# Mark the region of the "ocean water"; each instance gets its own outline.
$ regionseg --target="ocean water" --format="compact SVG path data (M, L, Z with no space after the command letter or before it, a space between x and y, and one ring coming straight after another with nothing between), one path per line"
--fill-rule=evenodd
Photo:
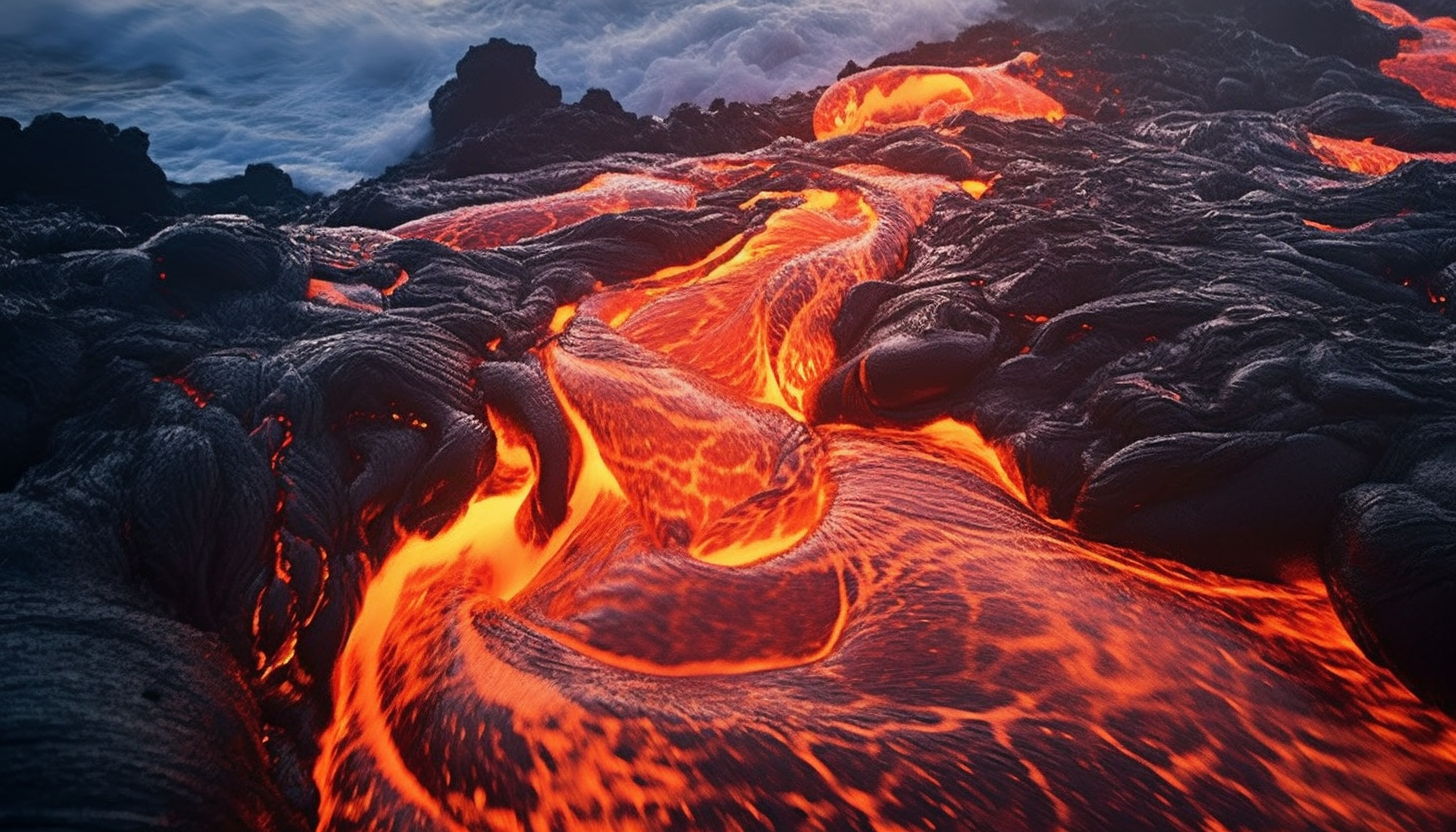
M498 36L534 46L538 53L538 71L574 102L589 87L606 87L632 112L663 115L679 102L708 103L716 97L752 102L830 82L848 60L861 61L923 41L945 39L990 15L999 0L533 0L345 0L311 3L271 0L0 0L0 113L23 121L47 111L92 116L150 133L153 158L177 181L201 181L240 173L249 162L271 161L288 171L301 188L328 192L377 173L428 140L428 99L469 45Z

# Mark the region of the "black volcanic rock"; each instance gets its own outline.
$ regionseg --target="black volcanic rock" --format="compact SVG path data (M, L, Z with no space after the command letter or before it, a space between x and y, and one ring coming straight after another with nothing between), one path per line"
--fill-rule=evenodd
M1090 4L1044 3L1030 19L1065 19L1077 12L1074 22L1038 31L1024 20L996 20L967 29L951 42L926 43L878 58L869 65L973 65L1005 62L1025 50L1041 54L1042 86L1075 114L1104 121L1182 109L1207 112L1315 107L1327 94L1342 92L1400 100L1402 110L1418 109L1416 116L1383 115L1400 123L1376 135L1391 134L1411 150L1443 150L1446 123L1410 88L1375 71L1379 59L1395 54L1400 37L1340 2L1282 0L1269 6L1235 0L1205 10L1192 0L1168 4L1146 0L1117 0ZM681 104L665 118L635 117L603 90L590 90L578 104L561 105L559 93L536 74L533 50L496 39L475 48L460 62L459 76L440 87L431 103L436 125L435 147L308 210L307 218L330 224L387 228L430 212L430 199L419 199L418 181L455 180L486 174L517 173L566 162L585 162L625 153L692 155L750 151L785 137L811 141L816 92L800 93L760 104L716 102L707 109ZM1311 10L1319 34L1303 34L1308 55L1276 40L1302 9ZM1202 57L1214 51L1227 59L1213 68ZM513 82L522 89L509 94L501 90ZM852 61L840 75L860 69ZM472 88L481 101L470 107Z
M188 213L205 214L219 213L242 214L262 219L276 219L307 204L311 197L294 186L292 179L287 173L271 163L248 164L243 174L203 183L191 184L173 184L172 189Z
M109 222L134 222L143 214L174 214L180 206L168 188L164 171L148 157L149 137L137 127L122 129L94 118L72 117L51 113L38 116L23 130L14 119L0 119L0 203L24 200L57 202L95 210Z
M712 208L603 217L506 252L457 252L437 243L326 229L282 229L240 217L193 218L169 227L137 248L0 261L0 482L0 663L11 681L0 687L0 781L26 784L28 793L0 799L0 828L42 817L80 829L84 813L130 807L136 824L93 828L157 828L170 805L183 829L292 829L317 799L307 773L329 713L325 685L301 695L293 679L326 679L361 601L365 572L381 561L403 529L437 530L459 511L495 461L495 439L480 402L514 406L543 399L540 369L478 366L533 346L558 304L587 292L595 280L617 281L703 255L743 228L738 216ZM378 302L382 315L305 300L311 275ZM260 687L259 652L287 662ZM543 493L542 512L560 514L562 498ZM403 269L408 281L384 295ZM312 609L305 625L293 613Z
M953 41L923 45L877 58L870 67L920 64L949 66L995 64L1026 50L1039 55L1043 75L1038 84L1074 114L1098 120L1151 115L1177 109L1211 112L1250 109L1270 112L1307 105L1332 92L1351 91L1417 103L1422 99L1413 89L1376 71L1380 60L1396 55L1400 37L1371 17L1355 11L1345 0L1255 2L1244 0L1210 3L1199 0L1113 0L1088 4L1065 24L1036 31L1020 21L992 21L966 29ZM1223 56L1216 65L1205 60L1212 53Z
M578 104L579 107L606 115L616 116L623 118L633 118L608 90L600 88L592 88L587 90Z
M471 47L456 67L457 75L437 89L429 104L436 146L445 146L482 124L492 123L512 114L547 109L561 104L561 89L540 78L535 69L536 54L533 48L493 37L485 44Z
M242 175L191 185L169 182L162 168L149 157L149 136L136 127L123 128L95 119L53 113L39 116L23 129L15 119L0 117L0 255L30 256L111 247L139 241L183 214L243 214L276 223L288 221L314 198L296 188L288 174L270 163L249 165Z
M521 171L564 161L588 161L615 153L638 152L701 155L757 149L783 136L812 140L812 111L817 97L802 95L756 107L735 102L715 111L705 111L693 105L679 105L666 118L638 117L604 105L599 99L585 100L583 104L558 107L538 113L516 115L460 139L443 152L424 156L419 163L404 166L415 174L432 168L450 179L478 174Z
M82 209L51 204L0 205L0 261L9 256L33 256L91 249L115 248L128 242L128 234L116 225L101 221L93 213Z
M387 228L458 203L459 189L447 187L442 201L425 193L441 186L420 187L421 182L462 179L485 174L522 173L551 165L598 160L617 154L646 153L693 155L751 151L784 137L813 140L812 113L818 97L815 92L799 93L757 105L718 101L706 111L689 103L677 106L666 118L638 116L625 110L606 89L590 88L577 104L562 104L560 90L536 74L534 50L497 38L472 48L457 66L457 76L439 87L431 101L434 147L393 167L375 180L364 182L306 207L299 216L327 224ZM513 196L535 195L529 187ZM479 192L481 188L468 185L464 191ZM478 199L495 200L478 193Z
M263 725L241 670L216 637L174 619L141 592L116 586L110 577L95 574L96 554L66 538L89 539L88 525L100 519L79 505L72 514L40 512L7 494L0 494L0 507L13 518L5 530L16 546L46 552L47 569L10 560L0 586L0 666L5 667L5 684L0 689L6 749L0 756L0 778L5 784L0 805L0 824L7 828L99 830L204 829L234 832L301 832L312 827L301 812L292 811L268 777Z

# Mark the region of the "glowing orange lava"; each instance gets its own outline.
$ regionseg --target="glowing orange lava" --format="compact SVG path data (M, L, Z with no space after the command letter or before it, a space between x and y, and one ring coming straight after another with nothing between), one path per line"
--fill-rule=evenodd
M1360 141L1334 138L1311 133L1309 137L1310 145L1316 156L1329 165L1346 169L1352 172L1378 176L1388 174L1400 166L1415 160L1426 160L1438 162L1456 162L1456 152L1446 153L1442 152L1410 153L1374 143L1371 138Z
M1401 41L1399 55L1381 62L1381 69L1384 74L1403 81L1416 89L1430 102L1446 107L1456 108L1456 19L1449 17L1436 17L1422 20L1396 4L1379 0L1352 0L1354 7L1393 27L1412 27L1420 31L1421 38Z
M1025 67L1035 61L1035 56L1025 52L1013 61L990 67L956 68L920 66L895 66L865 71L841 80L828 88L813 113L815 137L823 139L871 130L885 130L917 124L932 126L959 112L967 111L1010 120L1039 118L1055 122L1066 117L1061 104L1010 72L1015 67Z
M381 307L370 299L353 297L346 286L318 279L310 279L306 292L306 298L332 305L356 309L363 311L376 312L381 311ZM373 290L367 290L377 296L380 292Z
M673 270L594 296L582 308L621 330L629 339L688 365L755 401L799 415L810 387L834 359L829 329L845 292L857 282L887 277L901 268L911 232L928 214L933 198L955 187L941 177L889 176L884 169L860 167L840 169L857 188L762 194L758 198L783 200L790 206L771 215L761 232L748 238L725 259L698 269Z
M462 519L437 536L408 538L374 577L336 673L336 714L316 770L323 829L1118 829L1131 818L1138 828L1408 830L1456 823L1456 727L1359 654L1318 586L1277 585L1219 577L1084 541L1027 509L1019 484L973 428L946 418L912 430L808 423L804 406L837 360L831 325L854 285L896 276L937 201L986 196L960 182L857 164L816 172L812 185L761 193L740 208L757 220L705 258L600 291L563 310L536 354L570 435L571 479L565 521L553 527L538 508L543 446L508 414L489 410L499 460ZM557 224L572 194L509 205L497 231L487 213L413 223L453 240L499 240Z
M547 197L460 208L406 223L393 229L391 233L401 237L433 239L459 249L483 249L506 245L555 230L595 216L641 207L692 207L697 191L687 183L649 175L607 173L598 176L576 190Z

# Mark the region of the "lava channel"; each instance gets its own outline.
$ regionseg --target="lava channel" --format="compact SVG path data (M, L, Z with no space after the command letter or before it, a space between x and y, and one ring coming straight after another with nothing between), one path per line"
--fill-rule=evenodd
M763 218L703 259L596 292L567 310L521 370L548 384L560 436L548 436L518 412L491 407L499 461L463 518L437 536L408 538L375 576L335 677L336 711L317 770L323 829L1236 829L1418 829L1456 825L1456 742L1452 724L1359 654L1317 585L1278 585L1216 576L1085 541L1030 510L996 454L970 426L948 419L900 429L814 423L803 414L836 359L831 327L848 291L904 269L912 236L939 199L969 199L960 183L865 165L817 171L810 186L763 192L739 207ZM567 196L493 209L517 227L544 228ZM491 229L460 230L459 214L414 225L453 240L490 239ZM563 447L567 456L564 511L543 508ZM894 88L941 84L909 73Z

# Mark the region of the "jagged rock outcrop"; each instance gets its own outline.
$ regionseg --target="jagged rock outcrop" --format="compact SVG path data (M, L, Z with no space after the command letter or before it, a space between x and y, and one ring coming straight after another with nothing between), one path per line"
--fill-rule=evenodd
M297 188L287 173L271 163L248 164L243 174L202 183L190 184L172 184L172 191L181 201L184 211L195 214L241 214L276 223L287 221L309 202L312 197Z
M535 72L536 55L533 48L492 37L487 43L471 47L456 66L456 76L437 89L430 101L431 121L436 146L445 146L472 131L499 121L507 116L531 113L555 107L561 104L561 89L543 79Z
M0 204L20 201L55 202L93 210L109 222L128 222L142 215L175 215L181 206L168 188L164 172L148 157L149 139L145 133L135 127L122 129L94 118L70 117L54 113L38 116L24 129L13 119L0 117Z

